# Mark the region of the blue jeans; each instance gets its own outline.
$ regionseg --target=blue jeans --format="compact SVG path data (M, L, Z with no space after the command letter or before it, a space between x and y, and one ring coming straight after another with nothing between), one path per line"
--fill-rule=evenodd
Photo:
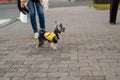
M37 12L39 20L40 29L44 29L45 31L45 22L44 13L43 6L39 3L41 2L34 2L33 0L29 0L28 5L29 12L30 16L30 19L31 23L34 33L37 32L38 32L37 24L36 17L36 11L34 10L37 10Z

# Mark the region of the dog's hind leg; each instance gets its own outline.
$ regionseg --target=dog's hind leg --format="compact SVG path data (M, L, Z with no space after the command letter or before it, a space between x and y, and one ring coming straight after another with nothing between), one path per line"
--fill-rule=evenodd
M39 42L38 47L42 47L40 46L44 45L44 40L45 42L44 35L45 31L41 30L39 32L39 37L38 38Z

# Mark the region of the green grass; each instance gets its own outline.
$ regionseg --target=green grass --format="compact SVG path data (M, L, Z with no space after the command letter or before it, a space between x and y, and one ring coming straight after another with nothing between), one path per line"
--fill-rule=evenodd
M110 4L94 4L89 7L93 7L97 9L104 9L102 10L109 9L110 8ZM120 8L120 3L119 5L119 10Z

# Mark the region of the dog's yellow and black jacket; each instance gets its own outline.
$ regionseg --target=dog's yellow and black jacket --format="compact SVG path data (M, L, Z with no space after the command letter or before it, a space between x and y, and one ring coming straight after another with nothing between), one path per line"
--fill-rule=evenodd
M48 41L56 43L58 42L58 39L60 39L59 35L57 35L53 32L46 32L45 31L44 36Z

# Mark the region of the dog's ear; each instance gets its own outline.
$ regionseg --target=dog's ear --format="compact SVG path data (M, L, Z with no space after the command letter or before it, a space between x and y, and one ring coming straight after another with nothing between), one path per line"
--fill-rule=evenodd
M57 21L54 22L56 23L54 24L59 25L59 22Z

